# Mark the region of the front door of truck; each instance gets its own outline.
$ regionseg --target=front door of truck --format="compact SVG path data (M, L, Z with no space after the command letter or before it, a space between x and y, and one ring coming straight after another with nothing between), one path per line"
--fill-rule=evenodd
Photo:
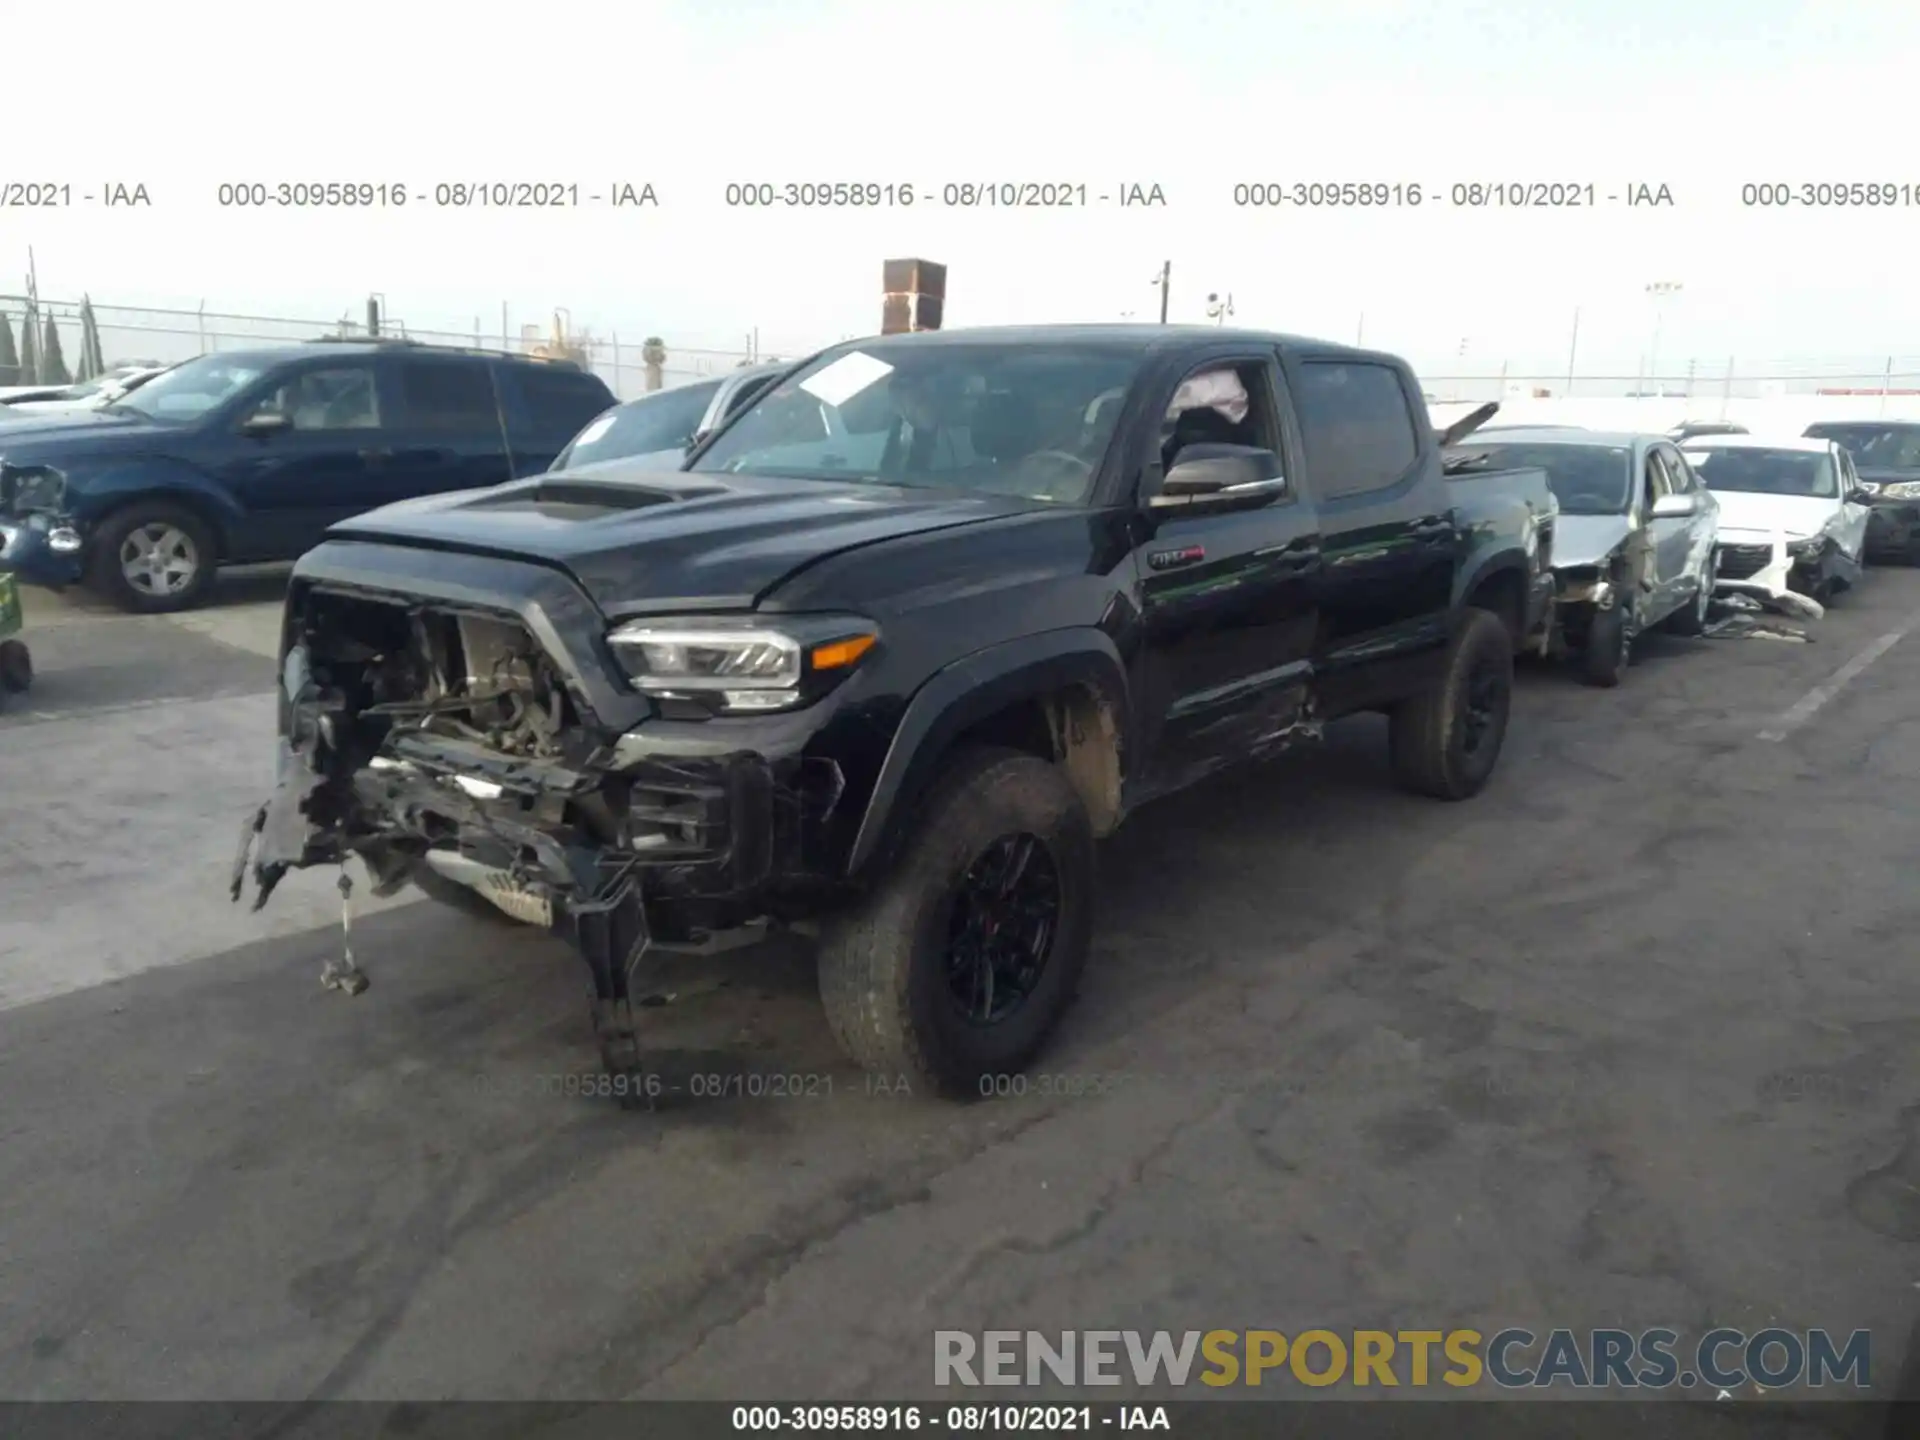
M1181 786L1228 762L1279 747L1297 734L1311 691L1320 538L1310 498L1299 489L1298 440L1283 421L1282 384L1270 353L1214 357L1168 385L1154 413L1166 417L1142 484L1139 541L1133 556L1141 600L1143 644L1134 679L1147 763L1139 798ZM1184 514L1150 506L1168 471L1194 445L1236 445L1271 452L1281 481L1249 508Z

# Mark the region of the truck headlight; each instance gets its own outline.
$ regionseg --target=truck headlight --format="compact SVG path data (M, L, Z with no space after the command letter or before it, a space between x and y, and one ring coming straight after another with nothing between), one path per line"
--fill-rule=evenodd
M621 625L608 634L608 644L636 690L658 697L699 700L724 713L768 712L796 708L813 702L844 679L878 643L878 632L870 622L850 617L782 617L781 622L708 620L634 620Z
M1786 547L1789 555L1796 560L1809 560L1817 558L1821 553L1826 543L1824 536L1817 535L1788 540Z
M1872 488L1874 494L1905 500L1920 499L1920 482L1908 481L1901 481L1874 487L1869 487L1863 482L1862 488Z

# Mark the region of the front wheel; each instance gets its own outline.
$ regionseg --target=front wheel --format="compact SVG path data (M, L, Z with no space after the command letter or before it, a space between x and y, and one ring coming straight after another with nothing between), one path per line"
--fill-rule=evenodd
M1513 655L1510 635L1502 620L1486 611L1469 611L1449 650L1443 675L1434 690L1398 705L1390 714L1389 745L1394 778L1407 790L1441 799L1462 800L1479 793L1492 775L1504 738L1511 704Z
M200 516L178 505L143 500L109 517L96 532L89 576L92 586L124 611L139 614L173 613L198 605L214 582L217 543L210 527Z
M937 783L900 858L863 902L823 926L818 980L829 1025L846 1053L869 1071L957 1099L987 1093L995 1078L1023 1070L1072 1001L1089 946L1095 905L1095 845L1089 818L1077 793L1055 765L1031 755L1000 749L970 749L959 756Z
M1595 613L1589 626L1586 644L1579 658L1580 676L1585 683L1600 688L1612 688L1618 686L1630 662L1631 648L1631 617L1623 605L1618 604Z

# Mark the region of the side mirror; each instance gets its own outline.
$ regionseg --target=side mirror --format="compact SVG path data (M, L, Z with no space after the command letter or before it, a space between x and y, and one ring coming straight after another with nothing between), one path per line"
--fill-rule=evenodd
M1649 519L1684 518L1697 514L1699 507L1697 499L1693 495L1668 493L1656 499L1649 512Z
M700 429L689 435L684 444L683 448L686 452L690 452L700 445L707 438L711 431L707 429Z
M1275 502L1288 492L1279 457L1271 450L1227 444L1195 443L1180 450L1176 463L1166 471L1159 493L1150 498L1148 509L1161 514L1246 508Z
M1846 498L1852 503L1862 505L1870 505L1874 500L1878 489L1863 484L1851 490Z
M283 413L275 412L257 412L243 421L240 429L243 434L263 437L292 429L292 419Z

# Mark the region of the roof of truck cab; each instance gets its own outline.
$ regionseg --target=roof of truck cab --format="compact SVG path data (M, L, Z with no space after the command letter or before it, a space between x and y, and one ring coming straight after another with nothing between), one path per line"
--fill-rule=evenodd
M1453 448L1469 450L1497 445L1517 444L1599 448L1631 448L1637 444L1664 441L1665 437L1646 433L1597 431L1564 427L1543 426L1538 428L1519 428L1497 430L1481 444L1479 437L1486 432L1471 432Z
M1327 340L1284 333L1211 326L1116 322L1110 323L976 327L875 336L845 342L835 349L905 346L928 347L985 343L1007 345L1069 344L1110 347L1117 350L1163 349L1204 344L1210 347L1225 342L1244 342L1266 347L1273 346L1356 359L1405 364L1399 357L1386 352L1366 350Z

